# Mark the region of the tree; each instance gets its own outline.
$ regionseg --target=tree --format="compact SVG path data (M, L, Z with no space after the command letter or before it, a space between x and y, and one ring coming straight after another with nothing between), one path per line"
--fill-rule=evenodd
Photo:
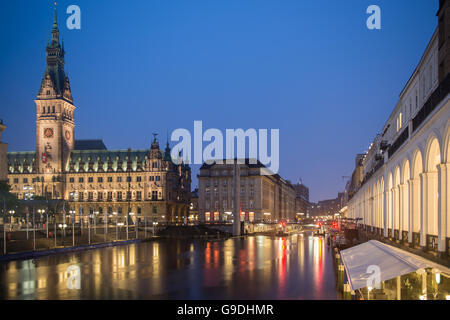
M1 206L2 210L5 202L6 208L7 209L9 209L16 208L18 204L18 200L16 196L10 192L11 188L7 183L2 181L1 183L0 181L0 196Z

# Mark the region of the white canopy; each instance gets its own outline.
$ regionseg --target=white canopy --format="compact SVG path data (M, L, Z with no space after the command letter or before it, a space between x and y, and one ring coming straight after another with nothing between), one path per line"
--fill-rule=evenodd
M430 261L414 254L408 252L389 245L384 244L378 241L372 240L362 244L340 251L343 264L344 264L351 289L354 291L367 286L371 283L375 276L373 271L379 270L379 277L378 281L384 281L392 279L405 274L411 273L423 268L434 268L445 274L450 275L450 269L446 267Z

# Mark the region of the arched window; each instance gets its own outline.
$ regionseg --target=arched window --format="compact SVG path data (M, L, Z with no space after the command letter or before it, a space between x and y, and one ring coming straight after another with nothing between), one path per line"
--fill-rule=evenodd
M42 113L45 114L45 107L42 108Z
M47 113L50 113L50 106L48 106L47 111Z
M53 113L55 113L55 106L53 106L52 109Z

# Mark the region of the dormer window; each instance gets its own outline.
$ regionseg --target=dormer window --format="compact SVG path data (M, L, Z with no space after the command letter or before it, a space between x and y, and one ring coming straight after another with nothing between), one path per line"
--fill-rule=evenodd
M50 96L48 95L50 95L50 90L47 90L46 95Z

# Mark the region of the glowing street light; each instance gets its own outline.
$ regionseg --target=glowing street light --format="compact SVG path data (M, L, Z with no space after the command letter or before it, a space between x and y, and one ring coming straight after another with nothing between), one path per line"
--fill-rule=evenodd
M117 212L113 212L113 214L116 218L116 240L118 240L118 214Z
M73 247L75 245L74 232L74 226L75 214L75 210L69 210L69 214L71 215L72 219L72 243Z

